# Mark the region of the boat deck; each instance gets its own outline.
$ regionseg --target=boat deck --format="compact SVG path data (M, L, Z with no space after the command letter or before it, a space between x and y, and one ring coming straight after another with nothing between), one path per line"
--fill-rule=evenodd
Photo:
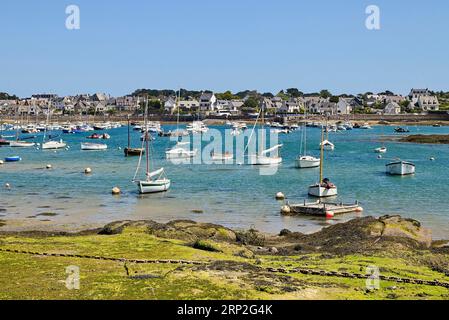
M322 216L326 216L326 212L332 212L336 215L348 213L357 212L360 208L358 201L354 204L332 203L326 203L319 201L311 203L306 203L305 201L301 204L287 204L286 207L290 210L282 210L282 214L287 215L307 215Z

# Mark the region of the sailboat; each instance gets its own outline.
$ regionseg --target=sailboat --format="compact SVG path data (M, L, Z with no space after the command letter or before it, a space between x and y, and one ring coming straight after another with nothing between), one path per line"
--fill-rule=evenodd
M387 149L384 143L383 142L382 146L374 149L374 152L379 153L386 153L387 151ZM383 126L382 128L382 137L383 135Z
M155 193L164 192L170 188L171 182L165 175L165 171L163 167L154 171L150 171L149 146L150 140L149 135L151 134L147 131L145 132L146 138L143 143L145 143L146 163L146 178L143 180L137 180L135 179L139 170L142 157L142 152L140 155L139 161L133 181L137 183L138 189L141 194ZM147 98L145 108L145 117L144 115L145 128L147 127L148 121L148 100Z
M124 152L125 156L139 156L145 152L143 148L131 148L130 145L130 118L129 115L127 120L128 122L128 146L124 148Z
M320 198L336 196L338 195L337 187L333 184L327 178L323 179L324 146L321 142L320 167L320 174L318 183L309 187L308 191L308 195ZM324 138L324 130L322 127L321 140L322 142Z
M9 144L10 147L18 148L22 148L31 147L35 146L35 143L32 142L22 141L19 140L19 131L21 127L20 123L19 122L16 126L16 140L14 141L10 141Z
M320 148L322 147L324 150L329 151L334 151L335 147L335 145L331 142L329 140L329 133L330 129L327 124L327 120L326 122L326 138L323 142L323 139L320 144Z
M249 156L250 160L250 164L255 165L277 165L282 163L282 158L277 155L273 156L271 154L279 150L283 145L279 144L269 149L263 150L256 154L250 154ZM264 142L263 138L265 134L264 111L263 105L262 108L256 119L254 126L247 145L247 148L250 142L256 127L260 115L263 119L261 120L263 132L262 133L262 140L259 146L264 147Z
M304 151L303 155L299 155L296 160L296 167L299 168L312 168L320 166L321 160L312 156L307 155L307 142L306 111L304 107L304 127L302 132L300 149L303 149Z
M50 106L50 101L48 106L47 113L47 119L46 128L44 132L43 138L42 149L44 150L48 150L61 149L66 147L68 145L61 139L58 141L50 140L46 142L45 141L46 139L47 129L49 125L49 119L51 111ZM51 139L51 136L48 138Z

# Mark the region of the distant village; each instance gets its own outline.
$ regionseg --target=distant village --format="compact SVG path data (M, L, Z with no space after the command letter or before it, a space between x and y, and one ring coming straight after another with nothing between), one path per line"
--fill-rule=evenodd
M104 93L84 94L60 97L55 94L34 94L30 97L21 98L4 93L0 93L0 115L5 116L35 116L48 114L49 109L52 115L106 115L141 114L147 97L151 114L161 114L172 115L176 114L191 115L216 116L221 117L253 115L263 108L267 114L282 115L294 115L301 114L305 111L310 114L325 115L331 116L336 115L364 114L395 115L410 113L415 114L425 114L448 109L448 93L436 93L428 89L411 89L407 96L398 95L388 91L376 94L370 92L363 94L334 96L326 90L316 93L304 94L297 89L291 88L280 92L275 95L268 93L261 94L256 91L246 91L233 94L229 91L222 93L215 93L210 91L166 90L158 90L140 89L129 95L120 97L112 97Z

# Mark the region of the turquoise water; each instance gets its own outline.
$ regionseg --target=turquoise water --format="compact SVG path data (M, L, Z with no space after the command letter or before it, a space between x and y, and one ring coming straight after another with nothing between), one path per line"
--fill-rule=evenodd
M70 145L70 149L55 152L32 149L14 149L7 147L0 148L0 159L15 155L21 156L24 161L17 163L6 163L0 166L0 219L25 219L70 226L90 224L103 224L113 220L134 219L151 219L162 222L175 219L188 219L222 224L234 228L255 227L266 232L278 232L283 228L304 232L312 232L330 223L335 223L349 219L355 215L345 215L328 222L319 218L297 217L282 217L279 212L282 203L274 200L274 195L281 190L291 202L302 202L307 196L307 187L318 180L319 169L298 170L294 166L294 160L299 151L300 130L278 137L283 146L281 153L284 161L274 176L260 176L258 167L246 165L206 165L198 164L176 165L165 159L164 151L175 143L166 138L157 137L153 144L154 152L154 165L165 167L173 186L168 193L140 196L131 180L139 158L125 158L120 148L127 144L127 127L107 131L113 138L98 142L108 144L108 151L90 152L80 150L80 142L88 141L84 138L92 133L63 135L63 139ZM400 214L420 221L433 230L434 238L445 238L449 233L449 184L446 180L449 161L449 145L422 145L387 142L388 152L383 159L378 159L373 149L380 146L379 138L383 135L395 135L392 127L374 127L373 130L355 130L330 134L330 139L336 146L335 151L326 153L325 174L339 187L339 200L350 203L358 199L365 210L363 215ZM385 175L385 164L394 157L415 162L417 169L416 175L408 177L393 177ZM320 129L308 128L308 147L312 154L319 156ZM448 133L448 127L409 127L411 133ZM111 189L118 185L123 193L119 196L111 196ZM140 146L140 133L133 132L134 147ZM84 175L83 170L90 166L94 172L90 175ZM56 213L56 216L35 216L46 212ZM11 185L10 191L3 187L6 182ZM53 167L50 171L45 169L47 163ZM224 127L209 127L223 131ZM430 157L435 157L436 161L429 161ZM174 126L163 126L167 130ZM193 213L199 210L203 213Z

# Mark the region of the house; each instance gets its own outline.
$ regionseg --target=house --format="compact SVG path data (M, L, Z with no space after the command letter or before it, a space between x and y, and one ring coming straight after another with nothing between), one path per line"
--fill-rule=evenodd
M206 113L217 110L217 99L214 93L210 92L204 92L201 94L200 101L200 111Z
M90 97L90 101L91 100L95 102L106 102L108 99L107 95L103 93L95 93L94 95Z
M391 101L385 106L384 110L384 114L389 115L396 115L401 113L401 106L397 103L393 101Z
M420 96L430 96L431 94L429 90L430 89L411 89L410 94L409 92L408 98L412 103L414 105L418 103L418 100Z
M229 103L229 108L227 111L234 115L237 115L241 113L241 110L244 104L244 101L242 100L231 100Z
M351 98L344 98L340 97L339 100L340 101L336 104L336 108L337 114L346 115L348 115L352 113L352 111L353 107L352 107L351 103L353 99Z
M301 105L299 100L295 98L289 98L291 99L282 101L282 106L278 109L280 112L287 113L299 113L301 108Z
M164 106L164 110L168 113L173 114L176 110L177 109L176 98L172 96L165 101Z
M424 111L438 111L439 109L439 102L437 97L435 96L427 95L429 96L422 95L420 96L419 97L417 103L420 109Z
M191 100L182 100L178 102L179 109L185 112L196 112L199 110L200 106L200 104L198 100L193 99Z
M404 101L405 101L405 98L401 95L387 95L383 97L383 102L385 105L391 102L395 102L395 103L399 104Z
M139 107L139 99L135 97L131 96L125 96L123 97L117 97L115 100L115 104L117 108L117 110L122 111L134 111L138 109Z

